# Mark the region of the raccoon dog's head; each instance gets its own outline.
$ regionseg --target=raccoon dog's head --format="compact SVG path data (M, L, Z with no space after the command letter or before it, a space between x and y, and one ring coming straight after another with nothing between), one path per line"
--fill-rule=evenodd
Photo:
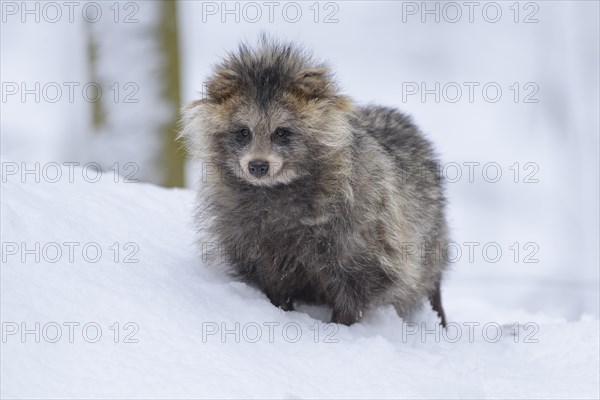
M218 166L220 172L232 175L251 185L264 186L287 184L301 178L318 172L350 142L349 116L352 111L351 103L340 94L326 67L316 63L300 49L288 44L276 43L263 38L257 48L252 49L242 44L236 53L230 54L221 64L217 65L205 86L205 97L188 105L184 111L184 135L188 140L192 153L213 166Z

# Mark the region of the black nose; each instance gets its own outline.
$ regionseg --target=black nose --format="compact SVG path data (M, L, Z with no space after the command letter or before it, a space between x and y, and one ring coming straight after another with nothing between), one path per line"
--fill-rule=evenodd
M257 178L259 178L267 174L269 169L269 163L266 161L260 160L257 160L249 162L248 166L250 174Z

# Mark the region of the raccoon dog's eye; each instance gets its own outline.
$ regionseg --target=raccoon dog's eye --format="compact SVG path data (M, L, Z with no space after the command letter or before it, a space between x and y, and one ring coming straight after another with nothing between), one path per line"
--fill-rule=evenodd
M250 132L248 128L242 128L238 130L238 135L239 135L244 138L249 136L250 134Z
M273 142L277 143L278 144L288 144L289 142L289 137L291 134L290 130L286 128L281 128L281 127L276 129L272 137Z
M243 127L243 128L238 129L235 134L235 136L238 142L242 143L246 143L250 141L251 137L250 131L247 127Z
M276 136L280 138L286 137L289 133L290 133L288 129L284 128L277 128L275 132Z

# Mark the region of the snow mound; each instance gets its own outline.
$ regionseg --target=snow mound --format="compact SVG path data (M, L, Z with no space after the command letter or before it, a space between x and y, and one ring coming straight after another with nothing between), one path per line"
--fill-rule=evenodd
M108 174L95 184L81 179L79 168L72 177L53 184L9 176L2 184L1 351L1 397L6 398L487 398L599 398L599 324L596 316L573 322L481 303L463 293L451 290L450 328L445 333L436 328L434 313L426 308L411 322L403 322L390 306L369 311L361 322L349 327L327 324L330 311L323 307L303 306L296 312L284 312L272 306L260 291L228 277L222 265L205 264L203 250L215 252L215 244L193 231L192 222L194 194L188 190L169 190L146 184L127 183Z

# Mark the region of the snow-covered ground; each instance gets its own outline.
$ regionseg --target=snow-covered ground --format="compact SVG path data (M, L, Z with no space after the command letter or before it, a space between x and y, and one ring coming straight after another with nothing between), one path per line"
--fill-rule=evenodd
M209 238L195 233L191 225L194 194L189 190L169 190L143 183L128 183L108 173L94 184L91 171L65 169L58 183L35 182L35 177L5 174L2 189L2 250L1 289L2 321L1 394L3 398L487 398L597 398L599 393L599 328L597 316L583 316L578 322L486 303L460 287L471 282L451 282L444 294L451 323L447 333L436 329L434 313L426 308L411 322L402 322L390 306L370 311L361 322L349 327L327 324L329 309L305 306L291 313L276 309L260 291L229 278L220 262L208 265L194 243L199 240L206 253L215 251ZM504 289L500 284L495 290L501 295Z

